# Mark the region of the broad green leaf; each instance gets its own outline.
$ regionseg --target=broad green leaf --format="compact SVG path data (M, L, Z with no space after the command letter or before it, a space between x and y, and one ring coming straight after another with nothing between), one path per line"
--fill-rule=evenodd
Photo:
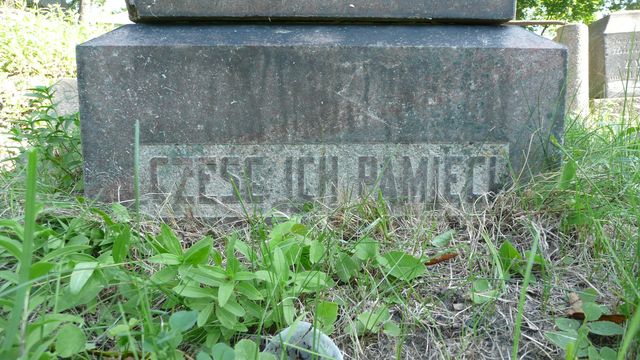
M588 323L588 327L591 333L603 336L611 336L622 335L624 332L624 328L621 326L615 323L607 321L596 321Z
M435 237L431 242L435 247L437 247L441 248L449 246L450 244L453 240L456 234L456 230L449 230Z
M67 324L62 326L58 332L55 343L56 351L57 355L63 358L68 358L85 350L86 342L86 338L82 330L73 324Z
M223 309L234 315L239 317L243 316L247 313L246 312L243 307L234 300L230 299L225 305Z
M245 281L252 280L256 279L256 275L254 273L246 271L239 271L233 275L233 279L239 281Z
M548 340L549 340L557 346L566 351L568 348L569 344L575 344L578 339L578 333L572 329L571 331L551 332L544 333Z
M256 343L248 339L244 339L237 342L234 348L235 352L235 358L239 360L240 359L244 359L251 360L256 359L258 352L258 347Z
M600 350L600 355L603 360L616 360L618 356L618 353L614 350L608 347L602 347Z
M181 267L180 271L181 275L186 278L202 284L214 287L219 287L223 282L227 281L228 277L224 270L218 267L206 266L201 266L197 267Z
M112 256L115 263L120 263L124 261L128 253L129 245L131 238L131 231L130 227L125 225L117 235L114 239L113 247L112 252Z
M381 325L390 319L390 313L387 307L384 306L374 311L368 311L361 314L357 316L357 320L361 323L365 330L369 332L374 333L378 332Z
M567 331L572 330L576 330L580 327L581 323L578 321L573 319L561 318L557 318L555 321L556 325L560 330Z
M122 223L126 223L131 221L131 217L127 208L121 204L119 203L113 203L111 207L112 212L116 221Z
M396 251L385 254L382 258L386 261L382 264L386 269L390 275L398 279L406 281L410 281L424 274L426 267L420 260L412 256L401 251Z
M272 229L270 233L270 240L269 245L272 249L276 247L279 243L285 239L287 235L291 234L291 231L294 225L298 224L293 221L287 221L282 223L275 225Z
M586 302L588 303L583 303L583 304L582 308L585 315L585 320L588 321L594 321L599 320L603 313L603 310L601 306L595 303L591 302Z
M295 285L294 290L295 293L302 292L314 292L322 290L333 284L330 284L331 281L325 273L318 271L304 271L299 273L295 273L294 276L293 281Z
M151 280L156 283L165 284L170 282L175 281L178 273L178 268L175 266L168 266L158 271L151 276Z
M287 325L291 325L294 321L295 315L295 309L293 301L294 300L290 298L286 298L282 301L282 305L281 303L284 319Z
M487 279L481 279L473 282L472 287L472 294L471 292L472 301L477 304L482 304L493 300L497 298L498 291L492 288Z
M104 287L103 282L97 271L87 281L78 293L72 293L70 286L65 292L65 296L58 297L59 305L58 311L61 311L81 305L87 304L91 302L95 302L98 295Z
M313 240L310 244L309 254L310 258L310 263L315 264L319 262L324 258L326 251L326 249L322 242L318 240Z
M384 323L383 327L383 331L386 335L394 337L399 337L403 334L402 333L400 326L394 321L388 321Z
M591 345L589 346L587 351L589 360L601 360L598 350L593 346Z
M259 353L258 360L278 360L274 354L264 352L260 352L262 353Z
M173 291L177 294L189 298L216 298L212 290L190 285L179 285L175 287L174 286Z
M50 252L41 259L41 261L45 261L47 262L53 260L57 258L63 258L69 255L74 254L81 253L86 250L91 249L91 246L85 245L73 245L71 246L67 246Z
M29 273L29 276L31 280L37 279L46 275L55 267L55 264L46 262L38 262L34 264L33 264Z
M273 270L280 280L285 281L289 278L289 267L286 261L284 254L280 248L274 248L272 254Z
M295 223L291 228L291 233L294 234L302 236L306 236L308 233L309 232L306 226L302 224L298 223Z
M254 287L251 283L242 281L236 284L236 291L250 300L262 300L265 298L264 297L260 291Z
M521 264L523 260L521 255L509 240L504 241L499 250L499 255L504 271L518 271Z
M212 303L208 303L203 309L198 312L197 321L197 323L198 327L202 327L206 325L214 309L214 304Z
M318 304L316 310L316 319L324 326L328 326L334 324L337 319L338 313L338 304L333 302L329 302L323 301Z
M213 240L211 237L207 236L194 244L185 252L184 257L184 263L189 264L195 265L202 264L206 264L209 258L210 253L212 249L213 244Z
M172 330L177 331L181 333L186 331L192 328L195 324L197 320L197 312L193 311L179 311L172 314L169 319L169 324Z
M336 269L335 270L337 274L341 281L346 283L350 281L357 273L359 271L359 267L357 263L348 255L344 253L339 253L337 262L335 265Z
M597 295L597 291L594 289L590 288L578 293L579 297L583 303L593 303L596 301Z
M558 187L559 190L565 190L569 189L572 183L576 176L577 170L577 165L575 161L571 159L564 164L563 168L559 182Z
M202 351L199 351L196 356L196 360L213 360L213 358L208 354Z
M234 288L234 282L230 281L228 281L221 284L218 290L218 302L221 307L224 307L227 302L231 296L233 292Z
M170 265L178 265L182 263L182 259L178 256L173 254L166 253L162 253L151 257L147 259L148 262L157 264Z
M183 254L181 243L180 241L173 232L166 224L162 224L160 234L158 234L157 239L168 252L174 255L181 257Z
M234 244L235 249L242 254L246 258L252 261L255 259L258 259L258 256L252 248L243 241L238 239L237 239ZM219 261L222 261L221 257ZM215 260L217 264L217 260L213 259Z
M265 270L259 270L255 272L256 277L260 280L268 283L272 283L276 281L277 281L277 276L274 272Z
M216 307L215 312L217 318L220 322L222 326L228 329L234 329L238 319L235 315L221 307Z
M215 265L220 266L222 265L223 260L221 252L215 249L212 250L211 256L213 260Z
M82 262L77 264L76 264L70 278L70 290L72 294L78 294L82 289L89 279L94 272L99 263L95 262Z
M15 284L19 283L18 274L12 271L6 270L2 270L4 271L0 271L0 278L9 282ZM7 299L3 299L8 301L10 301Z
M371 259L375 259L378 255L379 245L377 241L369 237L365 237L359 241L360 242L356 245L355 252L355 256L362 261L366 261Z
M14 257L19 260L22 260L22 244L18 241L0 235L0 248L2 248L8 252Z
M219 343L215 345L214 345L212 349L212 354L213 360L232 360L236 359L234 350L227 345L223 343Z

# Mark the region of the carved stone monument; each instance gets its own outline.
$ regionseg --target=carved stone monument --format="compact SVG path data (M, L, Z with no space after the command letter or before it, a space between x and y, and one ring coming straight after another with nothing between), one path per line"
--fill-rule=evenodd
M614 13L590 24L590 93L592 98L614 98L628 96L640 96L640 10Z
M85 188L88 196L114 202L134 198L134 169L138 163L141 199L145 209L169 216L225 217L241 215L243 211L282 209L312 201L332 204L359 196L383 196L395 207L418 204L432 209L442 202L469 203L504 186L512 175L540 171L552 153L549 136L562 137L567 49L518 27L416 24L264 24L228 23L128 25L77 47L79 82L85 162ZM134 122L140 122L139 157L135 158Z

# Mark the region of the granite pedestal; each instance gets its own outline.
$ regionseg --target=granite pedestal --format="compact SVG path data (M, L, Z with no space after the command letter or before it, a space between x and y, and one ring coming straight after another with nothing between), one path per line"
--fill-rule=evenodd
M515 0L475 0L471 3L467 0L349 0L189 0L126 0L131 20L135 22L154 22L208 20L231 20L235 21L258 20L276 21L281 20L312 21L348 21L439 22L457 22L500 23L513 19L515 15Z
M109 201L131 200L134 196L134 123L140 121L140 188L145 209L167 215L213 217L240 215L242 208L268 210L317 200L332 204L349 197L383 195L391 205L421 204L431 208L443 202L469 203L507 184L511 172L527 174L541 170L554 157L548 137L562 138L567 49L520 28L499 26L299 25L183 25L179 26L129 25L79 46L77 51L85 169L85 189L89 196Z

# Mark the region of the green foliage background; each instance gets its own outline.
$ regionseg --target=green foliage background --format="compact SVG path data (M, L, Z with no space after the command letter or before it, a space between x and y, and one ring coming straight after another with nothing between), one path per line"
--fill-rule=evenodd
M627 10L640 9L640 1L636 0L518 0L517 15L517 19L535 19L562 20L589 23L596 19L599 12L610 12L622 10Z

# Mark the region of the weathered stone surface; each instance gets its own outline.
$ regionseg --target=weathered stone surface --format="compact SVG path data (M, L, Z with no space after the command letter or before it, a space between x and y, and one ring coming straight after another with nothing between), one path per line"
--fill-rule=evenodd
M640 96L640 10L614 13L590 25L590 93L592 98L612 98L628 96Z
M131 20L135 22L147 22L219 19L272 20L285 19L308 20L376 20L399 21L442 21L451 22L456 21L498 23L509 21L515 17L515 0L475 0L471 2L467 0L356 0L215 0L127 0Z
M53 86L53 102L56 107L57 115L71 115L77 113L79 110L79 104L77 83L77 79L73 78L64 78L56 82Z
M569 51L568 61L567 98L567 102L568 110L574 114L585 116L589 114L589 29L587 25L581 24L569 24L558 28L556 36L554 40L566 46Z
M343 360L342 352L328 336L317 329L311 324L307 322L296 322L285 329L270 340L265 349L265 352L273 354L279 359L296 360L312 360L320 358L330 360Z
M85 189L89 196L113 201L133 199L134 122L140 120L140 189L148 211L160 208L161 213L210 217L237 215L242 211L242 201L248 209L267 209L319 199L329 204L346 197L380 191L392 205L419 204L431 207L442 201L471 202L505 184L509 168L535 172L542 168L550 134L561 139L564 109L564 89L567 49L517 27L352 25L318 26L218 25L182 26L129 25L79 46L77 54L85 162Z

